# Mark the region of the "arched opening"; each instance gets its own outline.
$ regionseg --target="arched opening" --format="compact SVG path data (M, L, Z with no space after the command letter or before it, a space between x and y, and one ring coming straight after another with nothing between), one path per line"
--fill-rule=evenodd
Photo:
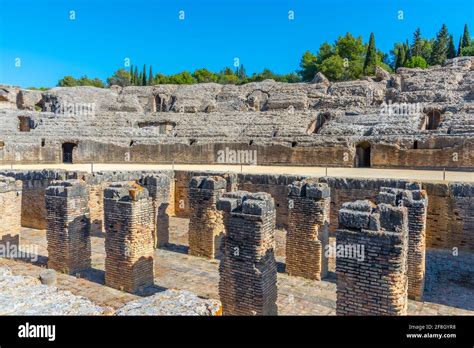
M63 163L73 164L73 151L77 144L67 142L69 143L63 143L62 145Z
M441 122L441 113L437 110L433 110L429 112L428 112L425 119L425 129L428 130L436 130L439 126Z
M354 166L357 167L371 167L371 146L369 142L362 142L358 144L357 143L356 148L355 161Z

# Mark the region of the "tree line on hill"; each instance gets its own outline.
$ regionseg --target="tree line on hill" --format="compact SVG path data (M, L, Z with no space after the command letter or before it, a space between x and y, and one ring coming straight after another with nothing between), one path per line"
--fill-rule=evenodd
M420 28L417 28L410 43L408 39L404 42L397 42L388 54L376 48L375 37L371 32L368 44L363 42L361 36L355 37L349 33L338 37L336 41L332 44L325 42L321 44L316 54L306 50L300 61L300 70L287 74L277 74L268 69L248 76L243 64L234 69L227 67L217 73L204 68L197 69L193 72L184 71L176 74L168 75L160 73L154 74L152 66L143 65L142 69L132 65L128 70L121 68L114 72L112 76L108 77L106 83L98 78L90 79L86 76L77 79L71 76L66 76L57 82L60 87L85 86L105 87L114 85L125 86L147 86L163 84L184 84L207 83L211 82L223 84L242 84L270 79L280 82L307 82L312 80L319 71L332 81L354 80L361 77L374 75L376 65L391 72L400 67L419 68L425 68L440 64L447 59L463 56L474 56L474 40L471 40L467 24L464 26L464 30L456 48L453 37L449 32L447 27L444 23L435 38L426 38L422 37Z

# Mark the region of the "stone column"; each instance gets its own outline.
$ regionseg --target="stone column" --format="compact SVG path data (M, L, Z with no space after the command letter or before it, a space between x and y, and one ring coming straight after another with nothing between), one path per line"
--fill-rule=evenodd
M154 230L153 229L154 244L155 248L162 247L169 243L169 219L168 208L170 204L171 179L169 175L163 174L155 174L151 175L147 175L139 180L145 188L146 187L153 202L153 206Z
M330 190L327 184L308 182L295 182L289 186L288 206L289 210L289 214L286 241L286 272L290 275L303 277L308 279L319 280L327 275L328 269L328 260L325 254L325 249L328 244L329 234L330 196Z
M251 193L243 191L237 191L230 193L225 193L216 205L218 209L224 211L224 221L226 229L226 234L224 238L223 253L219 268L220 279L219 284L219 293L224 315L277 315L277 269L274 255L275 241L275 207L273 198L267 193Z
M337 290L336 315L407 315L407 266L408 232L407 209L386 204L375 205L369 201L357 201L343 204L339 212L339 227L336 232L337 251L336 258Z
M22 181L15 181L13 177L0 176L0 246L2 246L2 252L0 252L0 257L9 257L9 251L12 247L18 250L19 244L19 235L21 227L21 212L22 190Z
M221 241L224 235L225 230L223 220L223 213L217 210L216 205L218 200L226 190L226 180L218 176L207 177L203 176L198 176L191 179L189 185L189 204L190 210L189 233L189 249L188 253L191 255L212 258L219 257Z
M421 301L423 297L425 278L426 224L428 200L426 191L422 190L421 183L408 183L405 190L383 187L378 197L378 202L396 205L400 205L406 207L408 212L408 231L409 235L407 260L408 264L408 298Z
M47 188L45 193L47 232L48 268L68 274L73 274L91 267L91 249L90 230L89 199L87 187L84 181L75 179L52 182L52 185Z
M154 284L154 263L153 256L154 252L153 233L154 229L153 208L153 203L147 190L137 184L127 183L114 183L104 190L104 212L106 233L105 244L106 257L105 262L105 282L107 286L133 293L138 291L147 286Z

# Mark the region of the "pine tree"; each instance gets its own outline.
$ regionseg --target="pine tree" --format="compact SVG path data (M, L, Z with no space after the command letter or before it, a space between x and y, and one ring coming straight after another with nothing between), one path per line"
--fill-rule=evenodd
M458 46L457 55L458 57L462 56L462 46L463 36L461 36L459 42Z
M462 48L467 47L470 45L470 41L471 41L469 32L467 24L465 24L464 29L464 30L462 38Z
M245 69L243 64L241 64L240 69L238 71L238 76L240 80L244 80L247 76Z
M411 51L409 43L407 39L404 45L404 49L405 55L404 59L403 66L406 66L412 55L411 56Z
M456 51L452 35L450 35L449 40L447 54L447 58L450 59L451 59L456 57Z
M148 83L147 83L149 86L154 85L153 74L152 70L152 66L150 66L149 70Z
M377 55L375 42L375 38L373 33L371 33L370 36L369 42L366 54L365 63L364 61L363 71L365 75L374 74L375 72L375 68L377 61Z
M141 84L142 86L146 86L147 82L146 68L146 64L144 64L143 68L142 77Z
M441 29L437 34L436 38L433 44L432 55L431 53L430 64L433 65L442 64L447 58L448 45L449 41L449 35L448 30L445 24L443 24Z
M423 43L422 42L421 32L420 28L417 28L414 34L413 38L413 42L411 48L411 52L412 56L422 56Z

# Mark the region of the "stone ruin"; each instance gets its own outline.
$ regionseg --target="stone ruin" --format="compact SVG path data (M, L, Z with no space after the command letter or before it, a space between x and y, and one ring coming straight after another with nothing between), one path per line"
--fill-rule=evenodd
M188 254L196 256L200 256L210 258L218 258L220 255L220 249L224 231L223 213L216 208L217 201L226 191L227 182L224 178L215 176L209 177L198 176L191 179L189 185L189 201L190 217L188 237L189 239L189 249Z
M323 183L305 182L296 182L289 186L288 202L289 212L286 240L286 272L290 275L299 276L310 279L319 280L327 275L328 271L328 261L325 255L325 249L329 242L330 189L327 184Z
M219 284L219 294L222 305L222 315L277 315L277 268L274 254L275 242L275 207L273 198L268 193L251 193L243 191L224 193L217 203L217 208L224 212L224 222L227 234L224 238L223 253L219 268L220 279Z
M336 239L338 246L343 252L336 257L337 291L336 315L407 315L407 289L408 215L406 207L398 207L383 203L376 205L369 200L344 203L339 213L339 227L336 233ZM359 250L358 256L355 250Z
M428 200L426 191L421 189L421 183L410 183L406 185L406 190L393 188L382 188L377 200L380 203L385 203L397 206L403 206L407 208L408 214L408 230L409 234L408 253L407 259L408 267L407 271L408 277L408 298L421 301L423 296L425 276L426 223Z
M107 286L133 293L141 290L146 287L154 284L154 242L153 238L154 224L154 211L153 202L149 195L148 190L137 184L125 183L113 183L104 191L104 210L106 234L105 241L106 256L105 261L105 282Z
M21 211L22 189L22 185L21 181L17 181L13 178L0 175L0 245L6 248L13 246L19 247L19 235L21 227L21 215L18 213ZM0 255L1 257L7 255Z
M354 81L330 82L321 78L309 83L280 83L270 80L240 85L223 85L215 84L136 86L106 88L84 87L58 87L45 91L37 91L8 86L0 86L0 164L23 163L183 163L220 164L219 151L257 151L257 164L262 165L397 168L460 168L469 169L474 167L474 89L474 57L460 57L446 62L442 66L425 69L398 68L394 74L384 73ZM238 162L227 160L227 164L239 164L245 160Z
M62 273L73 274L91 268L90 214L88 204L89 198L85 182L78 180L67 180L65 181L57 181L47 188L45 194L47 217L47 231L48 267Z

